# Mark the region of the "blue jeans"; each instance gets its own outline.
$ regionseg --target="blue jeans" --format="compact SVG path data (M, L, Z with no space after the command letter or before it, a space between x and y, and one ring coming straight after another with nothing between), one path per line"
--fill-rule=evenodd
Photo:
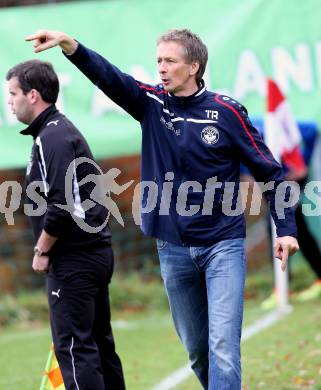
M160 262L161 272L168 297L171 311L177 332L189 355L191 366L205 390L241 390L240 342L243 313L244 293L246 266L244 239L231 239L222 241L208 247L186 247L177 245L157 239L157 246Z

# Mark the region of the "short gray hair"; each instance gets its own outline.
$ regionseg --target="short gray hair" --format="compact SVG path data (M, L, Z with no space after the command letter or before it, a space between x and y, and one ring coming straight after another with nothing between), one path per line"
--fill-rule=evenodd
M182 45L186 52L186 62L189 63L195 62L199 63L199 69L196 75L196 81L199 83L203 77L208 59L208 51L206 46L199 37L199 36L187 29L171 29L166 32L160 36L157 40L157 45L162 42L166 42L173 41L178 43Z

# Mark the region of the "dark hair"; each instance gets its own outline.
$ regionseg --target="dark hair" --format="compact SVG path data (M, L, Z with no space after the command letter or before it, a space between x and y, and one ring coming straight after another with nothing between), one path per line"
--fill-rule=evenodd
M171 29L166 32L160 36L157 40L157 44L163 42L174 41L182 45L186 52L186 59L187 63L198 62L199 64L199 69L196 75L196 81L199 83L202 78L204 74L208 58L208 51L206 46L199 37L199 36L187 29Z
M55 72L51 63L38 60L30 60L18 64L10 69L7 73L6 77L7 81L14 77L17 77L21 88L24 94L28 93L30 90L34 89L38 91L44 101L48 103L56 103L59 91L59 83L57 75Z

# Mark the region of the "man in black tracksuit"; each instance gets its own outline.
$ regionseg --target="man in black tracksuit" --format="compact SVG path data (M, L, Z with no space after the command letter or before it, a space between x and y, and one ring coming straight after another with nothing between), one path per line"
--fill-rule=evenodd
M111 326L108 287L113 271L113 253L111 245L111 233L107 223L108 216L106 208L101 204L92 201L92 192L95 188L95 183L91 181L80 182L90 175L97 175L98 171L90 150L84 138L71 122L55 108L60 84L51 64L33 59L17 65L8 71L7 77L10 95L9 103L18 120L29 125L21 134L33 136L34 142L26 176L28 204L27 208L30 218L36 242L34 250L33 269L37 272L47 272L47 288L52 334L55 352L61 369L66 389L88 390L125 389L123 374L120 359L116 353ZM84 201L91 202L86 208Z

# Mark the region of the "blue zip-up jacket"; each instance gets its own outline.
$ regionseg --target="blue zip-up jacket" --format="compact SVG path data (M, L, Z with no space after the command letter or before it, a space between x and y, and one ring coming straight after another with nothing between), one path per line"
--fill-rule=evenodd
M237 200L240 161L247 165L258 182L276 181L276 185L283 181L282 168L273 157L258 132L252 125L243 106L231 98L207 91L203 85L194 95L186 97L176 97L166 92L161 85L151 86L137 81L129 75L122 72L97 53L80 44L74 54L66 57L73 63L100 89L141 124L142 132L141 175L146 188L142 192L142 229L145 234L177 244L191 246L207 246L226 239L245 237L245 224L243 212L230 213L226 215L230 196L235 207ZM296 226L293 212L289 207L285 211L285 218L279 219L276 213L274 203L275 189L266 192L272 215L276 224L278 236L296 236ZM222 182L221 187L215 190L216 182ZM235 183L235 188L231 187L230 181Z

